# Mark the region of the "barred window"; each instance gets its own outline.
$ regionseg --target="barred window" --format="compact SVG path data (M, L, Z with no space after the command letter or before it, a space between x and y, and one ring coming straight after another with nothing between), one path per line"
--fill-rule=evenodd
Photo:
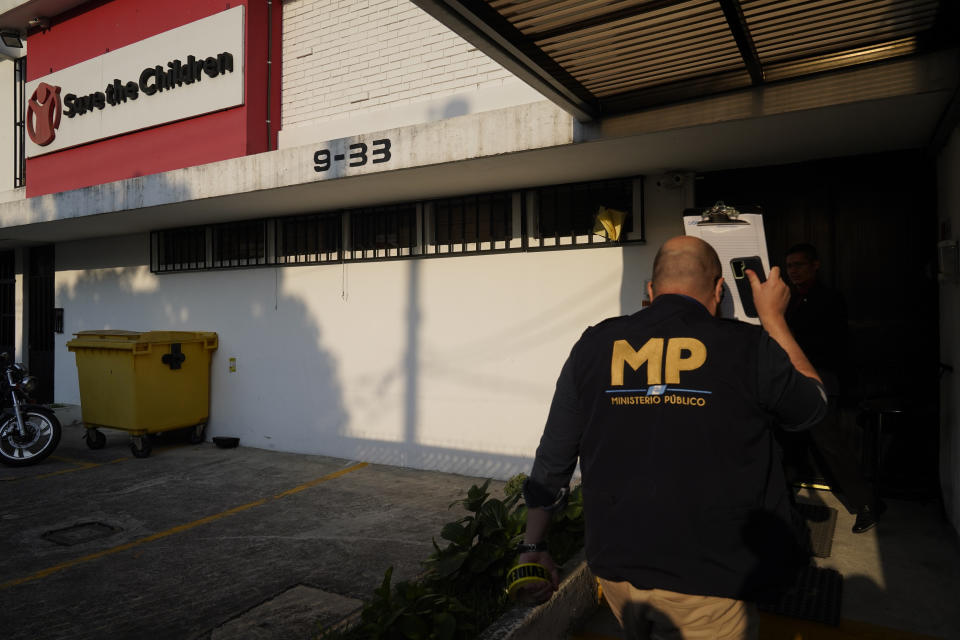
M511 243L516 235L519 240L519 215L514 221L515 213L513 193L505 192L444 199L430 203L428 220L428 253L445 253L504 249L520 245Z
M196 270L207 268L207 233L204 227L185 228L152 232L151 236L152 270L157 273Z
M319 264L343 261L356 261L532 249L610 245L615 243L596 219L601 208L618 211L623 217L619 242L643 240L642 177L540 187L516 191L469 195L426 202L363 208L151 232L151 268L154 273L276 265Z
M291 217L277 220L277 238L276 255L278 264L314 264L339 260L342 229L341 224L342 214L337 213Z
M216 225L212 227L212 251L213 257L212 266L222 268L262 265L267 263L266 248L266 220L256 220Z
M528 196L530 219L529 247L538 247L605 243L612 242L605 234L595 233L598 213L602 208L623 212L626 216L622 224L621 241L642 239L642 225L635 222L634 211L642 211L642 180L629 178L549 186L533 190Z
M355 260L410 256L419 253L421 235L419 228L418 206L414 204L351 210L344 214L349 221L348 259Z

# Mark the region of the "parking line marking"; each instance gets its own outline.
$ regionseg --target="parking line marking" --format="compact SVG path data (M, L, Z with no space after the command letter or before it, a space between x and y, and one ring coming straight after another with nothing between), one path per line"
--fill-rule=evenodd
M0 590L43 578L66 569L154 541L193 529L200 526L294 494L327 481L335 479L352 472L369 466L369 463L358 463L351 466L326 475L273 496L264 498L209 516L153 534L144 537L133 541L58 564L30 575L0 583Z
M128 458L119 458L103 463L77 463L83 465L76 468L57 471L37 476L34 476L34 479L42 479L58 475L94 468L108 464L113 464L126 461Z
M58 455L51 455L50 459L69 463L82 465L93 464L82 460Z
M29 479L43 479L63 474L95 468L107 464L112 464L125 461L128 458L119 458L101 463L93 463L56 456L51 456L51 459L78 465L77 467L48 473L35 476L28 476L13 478L5 478L6 481L17 481Z
M275 495L272 499L276 500L302 491L322 483L339 477L356 470L369 466L369 463L359 463L352 466L311 481Z

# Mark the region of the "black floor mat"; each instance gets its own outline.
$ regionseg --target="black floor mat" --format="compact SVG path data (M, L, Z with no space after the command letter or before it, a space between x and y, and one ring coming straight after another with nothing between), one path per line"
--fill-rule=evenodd
M802 571L795 586L775 603L759 603L759 610L777 615L814 621L834 626L839 625L841 612L843 577L835 570L809 566Z
M811 551L815 557L826 558L831 555L833 539L838 515L836 509L822 505L797 502L795 508L806 521L810 534Z

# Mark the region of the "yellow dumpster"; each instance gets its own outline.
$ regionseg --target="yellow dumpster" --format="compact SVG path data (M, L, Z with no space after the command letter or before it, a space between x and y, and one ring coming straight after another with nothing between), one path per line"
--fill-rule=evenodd
M218 347L218 336L215 332L95 330L78 332L67 344L68 349L75 353L79 379L82 419L87 430L86 441L91 449L103 448L106 437L96 429L102 426L131 432L131 449L135 457L148 457L151 451L150 434L191 427L190 442L203 442L203 432L209 417L209 388L211 353Z

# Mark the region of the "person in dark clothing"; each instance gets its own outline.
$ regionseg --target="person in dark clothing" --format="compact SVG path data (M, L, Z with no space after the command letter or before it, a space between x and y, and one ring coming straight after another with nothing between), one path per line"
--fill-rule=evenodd
M720 262L714 249L698 238L682 236L667 241L655 257L653 279L647 289L653 304L634 315L612 318L586 330L573 348L561 371L543 435L523 494L528 508L525 538L519 549L519 563L540 563L553 577L536 595L548 597L559 581L545 537L552 512L562 507L578 458L583 480L587 559L628 638L673 637L739 640L757 637L755 600L789 584L808 558L790 525L790 502L773 435L774 426L804 430L821 419L826 410L826 396L817 374L790 333L783 316L790 293L775 267L765 284L748 271L762 327L715 317L723 291Z
M809 449L828 478L843 494L856 519L852 529L854 533L863 533L873 528L886 508L866 481L857 458L844 440L840 428L841 375L845 367L848 336L846 304L841 293L822 284L817 277L820 266L818 252L811 244L802 243L789 248L786 258L786 271L793 292L786 313L786 320L795 338L821 376L829 398L827 417L805 434L783 438L785 462L790 468L801 467Z

